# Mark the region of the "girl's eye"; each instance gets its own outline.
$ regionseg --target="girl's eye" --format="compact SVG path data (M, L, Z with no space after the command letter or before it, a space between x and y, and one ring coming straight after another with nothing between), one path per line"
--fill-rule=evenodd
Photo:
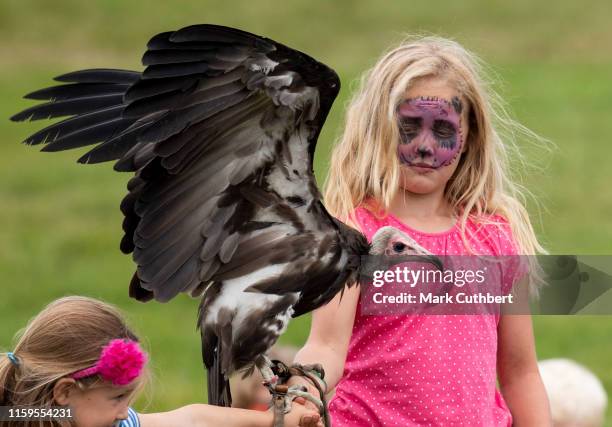
M400 127L402 132L407 135L414 136L419 132L421 124L419 118L403 118L400 123Z
M435 120L433 126L433 132L438 138L443 139L448 139L453 137L456 133L455 126L451 123L447 121L443 120Z

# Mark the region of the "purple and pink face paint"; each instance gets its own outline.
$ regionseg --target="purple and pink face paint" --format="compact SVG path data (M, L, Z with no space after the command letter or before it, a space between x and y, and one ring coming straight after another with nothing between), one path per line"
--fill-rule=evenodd
M461 120L462 104L458 97L453 97L450 101L436 97L418 97L408 99L402 102L398 109L398 118L401 138L401 142L398 146L398 155L401 162L409 166L417 166L437 169L451 164L460 153L463 145L463 138L461 130Z

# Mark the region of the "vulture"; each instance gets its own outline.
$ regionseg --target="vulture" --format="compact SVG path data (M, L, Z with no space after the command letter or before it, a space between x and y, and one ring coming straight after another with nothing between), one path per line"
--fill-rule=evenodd
M402 254L441 267L439 260L402 232L389 227L381 228L370 245L362 234L333 217L325 208L312 170L316 141L341 84L335 71L307 55L272 40L230 27L204 24L158 34L149 40L143 59L143 72L114 69L84 69L55 77L61 84L29 93L24 98L43 101L11 117L15 121L67 117L29 136L23 143L43 146L42 151L51 152L91 146L78 163L114 162L114 170L133 173L127 185L128 192L119 206L124 215L121 251L132 256L137 267L129 286L129 295L138 300L167 302L181 292L201 299L198 316L203 362L207 370L209 403L228 406L231 402L228 378L233 372L260 369L265 379L275 381L266 353L286 328L290 319L321 307L358 278L364 254Z

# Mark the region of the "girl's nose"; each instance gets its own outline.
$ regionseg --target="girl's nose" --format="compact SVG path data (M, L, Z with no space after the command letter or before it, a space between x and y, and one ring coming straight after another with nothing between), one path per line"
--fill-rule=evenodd
M420 135L421 137L417 142L416 150L416 154L422 158L434 156L434 145L436 142L434 137L428 132L424 132Z
M428 157L433 155L433 150L429 145L423 144L417 148L417 154L422 157Z

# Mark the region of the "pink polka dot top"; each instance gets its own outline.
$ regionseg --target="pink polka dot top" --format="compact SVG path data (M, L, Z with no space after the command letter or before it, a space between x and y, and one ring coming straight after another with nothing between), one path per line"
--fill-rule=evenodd
M358 304L342 378L329 405L329 409L334 427L417 426L512 426L512 418L504 399L496 387L496 364L498 315L414 315L368 316L361 313L361 303ZM468 255L461 238L459 224L444 232L426 233L410 228L391 215L378 219L364 207L355 209L356 222L369 241L379 228L389 225L404 231L425 248L437 255ZM466 224L468 240L477 253L488 255L513 255L517 254L508 223L501 216L490 217L501 225L480 225L471 220Z

